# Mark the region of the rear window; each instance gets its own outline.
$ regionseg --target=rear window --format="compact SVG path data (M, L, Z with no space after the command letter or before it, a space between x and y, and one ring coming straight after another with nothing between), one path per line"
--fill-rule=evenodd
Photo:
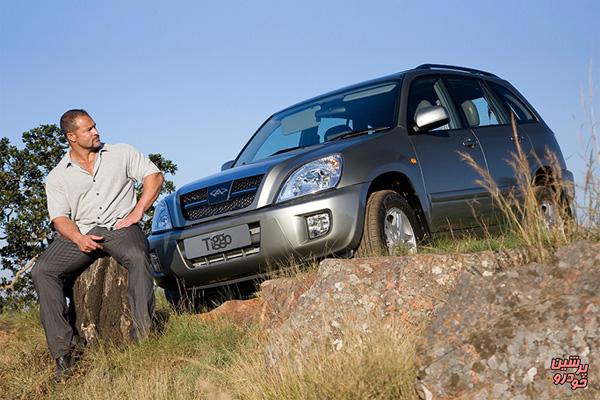
M508 114L513 113L517 121L522 122L534 122L536 120L533 114L525 104L514 94L509 90L503 86L492 82L487 82L500 99Z

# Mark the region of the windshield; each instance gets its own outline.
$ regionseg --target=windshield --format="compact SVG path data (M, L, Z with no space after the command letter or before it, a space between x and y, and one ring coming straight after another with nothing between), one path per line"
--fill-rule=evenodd
M339 138L350 132L368 130L367 133L373 133L379 128L393 126L395 115L397 94L399 83L395 81L357 89L316 100L277 114L270 118L259 130L248 143L236 161L236 165L241 165L259 161L268 157L297 149L316 145Z

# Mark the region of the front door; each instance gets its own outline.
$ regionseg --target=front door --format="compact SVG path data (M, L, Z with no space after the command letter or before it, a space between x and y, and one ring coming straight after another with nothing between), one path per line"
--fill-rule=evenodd
M464 156L470 156L477 165L486 170L485 158L477 137L469 128L464 126L457 110L450 99L442 78L437 75L418 78L410 86L407 113L407 128L409 132L414 124L414 115L420 108L438 105L444 106L449 117L449 123L445 126L430 131L420 132L413 130L410 139L413 144L423 176L424 184L428 194L431 210L430 229L434 232L474 227L480 226L482 219L492 212L491 196L478 182L481 178L479 173L465 161Z

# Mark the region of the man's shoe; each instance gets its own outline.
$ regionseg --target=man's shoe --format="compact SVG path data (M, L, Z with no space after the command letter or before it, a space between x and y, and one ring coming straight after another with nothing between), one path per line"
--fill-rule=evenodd
M56 359L55 380L56 382L60 382L68 377L71 370L72 364L72 358L70 353L64 355L59 357Z

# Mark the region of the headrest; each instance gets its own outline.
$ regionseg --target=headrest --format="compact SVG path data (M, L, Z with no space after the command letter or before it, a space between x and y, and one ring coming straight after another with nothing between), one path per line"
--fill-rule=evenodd
M480 120L477 108L471 100L467 100L460 104L465 114L470 127L476 127L480 125Z
M311 128L304 131L302 131L300 138L299 144L297 144L301 147L304 147L311 146L320 142L320 138L317 132L316 126L315 128Z

